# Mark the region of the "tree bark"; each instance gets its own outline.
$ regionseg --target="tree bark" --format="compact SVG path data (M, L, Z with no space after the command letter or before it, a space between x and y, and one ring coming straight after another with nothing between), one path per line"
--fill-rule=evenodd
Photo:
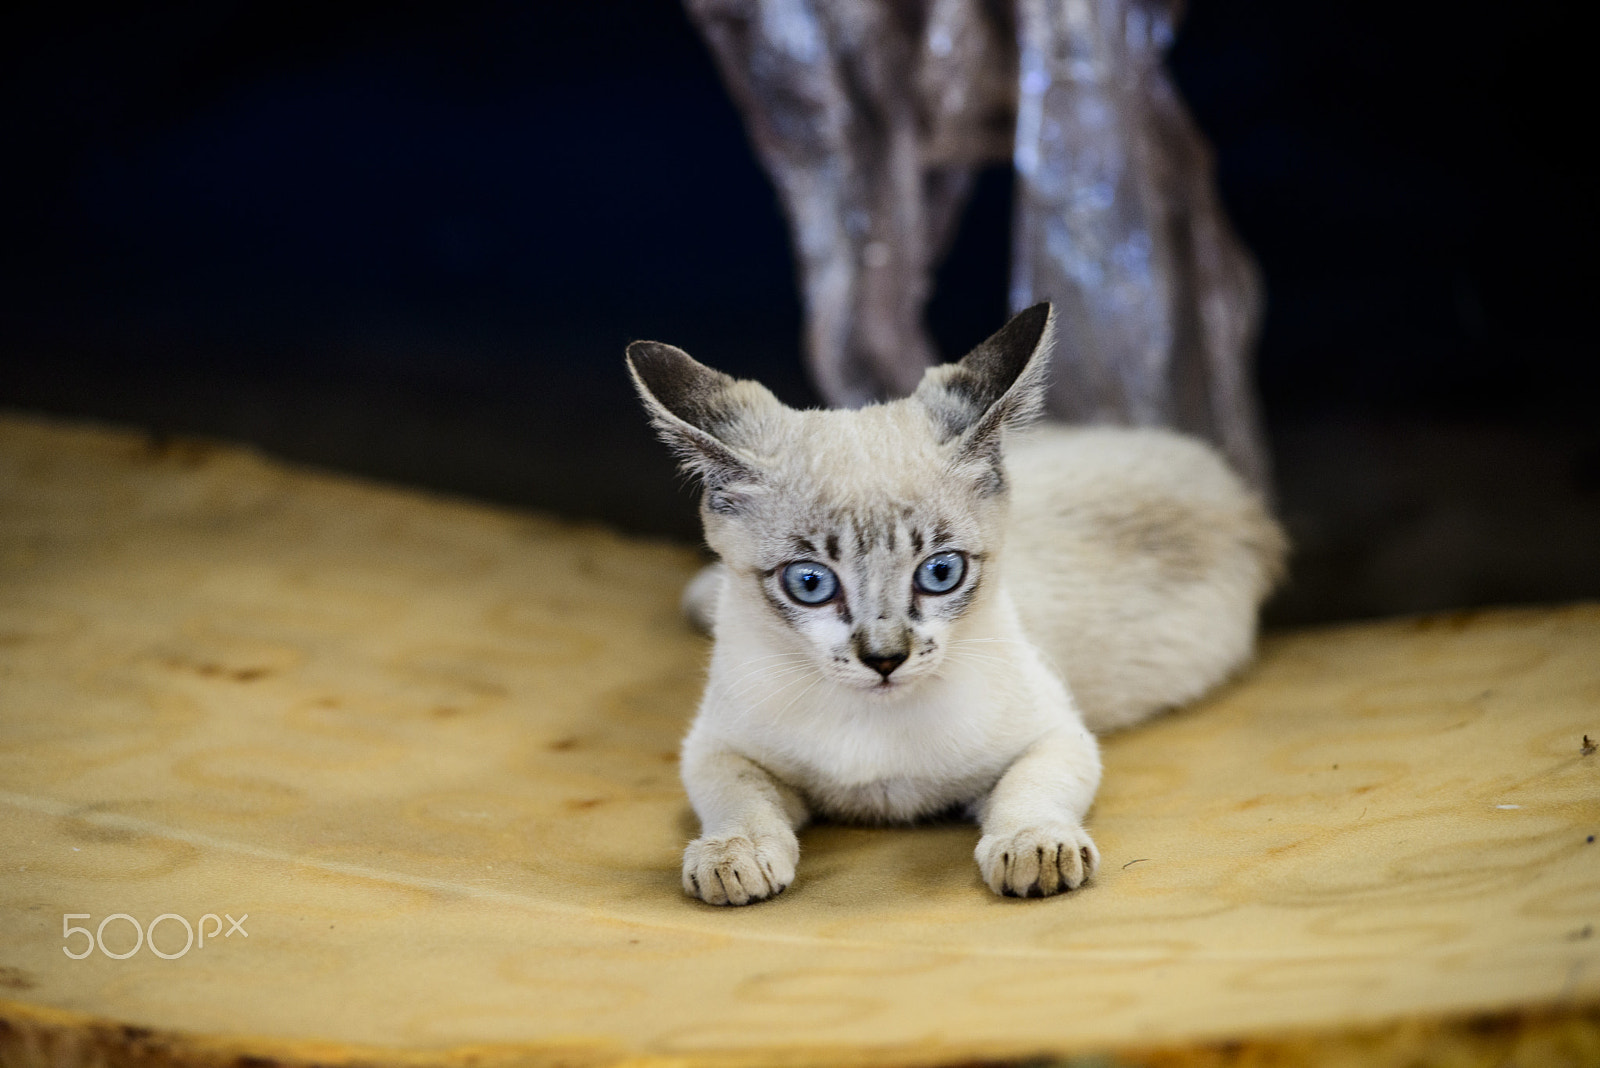
M1047 298L1056 303L1059 324L1048 410L1067 421L1172 427L1212 440L1254 484L1265 486L1269 474L1249 372L1262 295L1253 264L1230 230L1214 189L1211 154L1162 68L1162 56L1172 36L1172 6L1153 0L1019 0L1020 77L1015 159L1017 178L1011 303L1015 311Z
M1011 156L1017 171L1011 302L1015 311L1043 299L1056 303L1058 331L1048 408L1067 421L1174 427L1214 441L1245 476L1264 488L1269 474L1249 371L1262 298L1254 267L1229 227L1215 192L1209 150L1161 67L1176 7L1161 0L997 0L685 0L715 57L787 213L801 275L808 366L822 395L833 405L852 406L909 393L937 356L922 320L935 269L950 243L979 166Z
M936 355L922 320L934 269L948 247L978 165L1010 154L1015 62L1007 4L962 0L686 0L744 117L758 156L775 184L788 217L801 275L808 364L821 393L832 405L851 406L910 393Z

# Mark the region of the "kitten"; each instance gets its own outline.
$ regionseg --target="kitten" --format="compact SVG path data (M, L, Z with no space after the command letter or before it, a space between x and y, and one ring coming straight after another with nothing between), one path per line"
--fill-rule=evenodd
M747 904L780 893L793 881L799 853L796 831L811 817L895 823L961 808L981 823L976 859L983 881L998 895L1046 896L1077 887L1095 871L1099 853L1083 825L1102 773L1094 731L1125 726L1200 695L1249 657L1259 604L1278 574L1285 542L1273 520L1213 451L1196 441L1156 430L1042 428L1019 434L1041 407L1053 321L1048 304L1024 311L958 363L930 369L912 397L852 411L788 409L761 386L710 370L670 345L637 341L627 350L632 377L658 431L702 484L705 538L722 562L690 588L690 606L714 621L715 643L706 691L682 750L682 777L703 829L683 855L684 891L713 904Z

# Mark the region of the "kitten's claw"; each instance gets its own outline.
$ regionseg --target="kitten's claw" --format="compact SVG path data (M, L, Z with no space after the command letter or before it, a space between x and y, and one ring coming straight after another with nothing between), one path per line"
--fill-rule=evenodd
M705 837L694 840L685 850L682 873L684 893L716 905L743 905L763 900L783 892L793 880L798 853L798 841L790 834L786 841L774 835Z
M975 854L983 880L995 894L1015 897L1045 897L1076 888L1094 874L1099 862L1098 850L1082 826L1063 822L1028 828L1018 832L984 835L978 843Z

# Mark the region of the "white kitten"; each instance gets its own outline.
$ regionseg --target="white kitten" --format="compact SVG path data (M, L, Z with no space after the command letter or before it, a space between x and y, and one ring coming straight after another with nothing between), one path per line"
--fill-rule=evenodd
M705 696L683 746L681 773L703 829L683 857L684 890L711 903L746 904L781 892L793 879L799 850L795 832L813 815L859 821L903 821L960 808L983 827L975 854L983 879L995 893L1039 897L1074 888L1094 872L1099 854L1082 824L1101 777L1095 730L1123 726L1201 694L1250 655L1257 608L1281 565L1283 538L1261 504L1207 446L1161 431L1041 429L1005 440L1035 416L1041 401L1052 322L1047 304L1021 313L959 363L931 369L912 398L853 411L795 411L762 387L706 368L673 346L639 341L628 348L633 378L659 432L702 483L705 537L723 563L692 585L685 606L714 625L716 640Z

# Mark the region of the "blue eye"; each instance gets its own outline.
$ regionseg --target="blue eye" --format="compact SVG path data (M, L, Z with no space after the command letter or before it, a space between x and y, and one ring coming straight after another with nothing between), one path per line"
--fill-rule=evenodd
M838 590L838 581L834 573L826 566L812 562L797 562L785 567L782 574L782 583L786 591L793 600L804 605L820 605L832 599Z
M928 557L918 566L915 576L915 584L919 590L932 594L942 594L950 592L960 585L965 575L966 561L964 556L957 552L941 552Z

